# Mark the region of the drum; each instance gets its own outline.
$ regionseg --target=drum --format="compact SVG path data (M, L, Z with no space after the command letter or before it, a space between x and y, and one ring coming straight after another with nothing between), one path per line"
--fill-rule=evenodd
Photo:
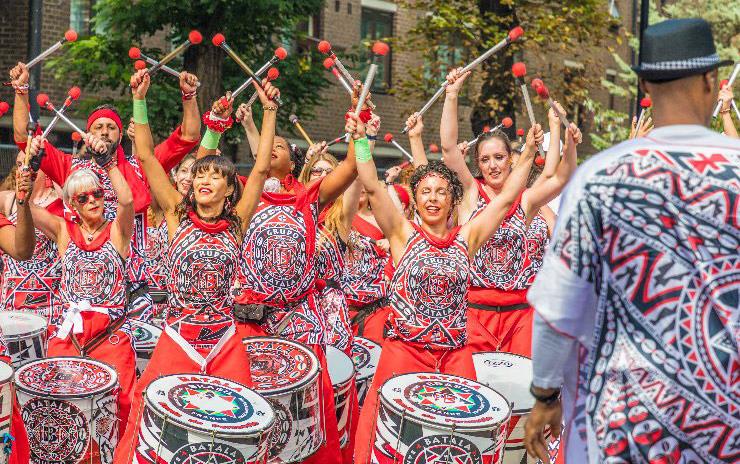
M303 344L273 337L244 338L244 344L250 360L251 372L255 390L270 401L277 416L276 425L272 433L268 458L268 463L288 463L302 461L314 453L324 441L323 414L320 398L320 375L319 361L315 354Z
M113 368L99 361L76 357L57 357L31 361L17 370L15 380L22 419L27 429L31 454L31 462L40 464L53 462L76 463L90 462L111 463L118 438L117 398L119 392L117 374Z
M340 443L340 448L345 448L349 442L351 421L351 396L355 372L352 360L342 351L332 346L327 346L326 359L329 374L333 387L337 421Z
M136 365L137 377L142 374L151 357L158 340L162 332L160 328L148 323L136 320L131 320L132 341L136 355Z
M356 384L359 406L361 407L369 389L379 361L382 348L381 346L368 339L360 337L355 337L352 346L352 358L357 373L356 378Z
M43 317L29 312L13 311L1 311L0 316L0 325L6 342L12 366L17 369L28 361L45 358L47 343L47 320Z
M12 386L13 378L13 368L8 364L0 361L0 437L4 437L6 434L10 434L10 427L11 423L14 394ZM8 456L0 449L0 463L4 464L8 462Z
M478 380L502 394L512 406L512 415L507 439L505 445L504 464L536 464L539 460L528 456L524 444L525 431L524 426L535 401L529 392L529 387L532 380L532 363L530 358L510 353L500 352L481 352L472 354ZM549 432L546 436L551 457L551 462L554 463L558 448L558 443L549 440Z
M275 414L269 403L254 391L233 381L217 377L194 374L178 374L156 378L145 390L141 424L139 431L139 444L136 451L137 463L176 464L203 463L263 463L268 449L270 431L275 421Z
M404 464L421 464L429 462L459 462L489 464L500 464L503 453L503 445L511 412L508 404L503 396L486 386L462 377L437 373L412 373L393 377L383 384L379 393L378 416L371 458L373 463L400 462Z

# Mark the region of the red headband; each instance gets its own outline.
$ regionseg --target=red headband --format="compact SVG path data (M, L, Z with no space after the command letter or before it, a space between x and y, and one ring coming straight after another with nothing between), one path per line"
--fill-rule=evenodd
M394 184L393 186L400 200L404 207L404 208L408 208L410 204L410 198L409 194L405 188L398 184Z
M100 118L108 118L114 121L121 132L122 132L123 128L122 122L119 115L113 110L106 108L102 108L95 111L88 117L86 130L89 130L92 125L94 121Z

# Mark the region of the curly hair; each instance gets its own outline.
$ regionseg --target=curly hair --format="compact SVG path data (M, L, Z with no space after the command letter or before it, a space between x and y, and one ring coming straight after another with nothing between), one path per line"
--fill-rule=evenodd
M241 237L241 220L235 212L235 207L241 198L242 194L242 186L238 179L236 167L229 159L222 156L214 155L208 155L195 161L191 167L191 172L194 178L199 173L213 170L223 176L227 181L227 187L233 187L233 192L227 196L222 213L215 219L219 220L224 219L230 223L230 228L237 237ZM194 182L190 187L187 194L182 199L175 209L176 213L182 221L189 211L196 211L196 202L194 194Z
M420 166L415 169L410 179L410 185L415 201L418 184L426 177L431 174L438 175L447 181L449 185L449 189L452 194L452 211L459 203L463 196L463 186L456 174L441 161L437 160L431 160L428 164Z

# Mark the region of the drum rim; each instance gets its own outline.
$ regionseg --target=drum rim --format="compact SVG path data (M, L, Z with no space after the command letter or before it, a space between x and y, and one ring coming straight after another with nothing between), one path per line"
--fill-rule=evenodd
M93 396L103 395L109 393L119 386L119 381L118 374L114 367L105 362L94 359L87 358L79 356L59 356L57 357L51 357L36 359L26 363L14 372L13 382L17 390L26 394L38 396L43 395L50 399L84 399ZM46 392L34 390L25 387L18 383L17 374L27 367L40 362L47 362L51 360L80 360L92 363L96 363L104 366L110 369L113 374L113 382L108 386L102 387L97 390L91 391L85 394L53 394Z
M9 311L0 311L0 318L2 314L8 315L21 314L24 316L30 316L32 319L37 318L44 322L43 326L30 332L26 332L21 334L8 334L3 329L3 336L6 342L13 342L26 339L32 337L43 334L47 331L48 319L35 313L28 311L22 311L13 310Z
M2 369L1 365L4 365L10 368L10 375L6 378L4 378L0 377L0 386L4 386L6 384L10 383L14 383L15 371L11 363L0 360L0 369Z
M501 351L482 351L471 354L474 358L476 355L487 354L504 354L508 356L516 357L525 359L532 362L532 358L519 354ZM521 417L530 414L532 409L533 409L535 400L533 398L532 403L533 403L532 407L528 408L515 409L511 406L513 402L509 403L511 410L511 415ZM509 399L502 394L508 403ZM494 389L496 391L493 387L486 385L490 388Z
M345 357L348 358L352 367L351 369L351 373L348 378L344 379L336 384L332 383L332 386L336 389L340 389L350 383L351 383L352 379L356 377L357 371L352 358L345 353L341 350L331 345L327 345L326 350L327 374L328 372L331 382L331 370L328 365L329 363L328 357L328 353L330 348L339 353Z
M505 417L502 421L490 424L497 427L509 423L512 415L512 410L511 405L505 397L498 391L486 385L471 379L457 375L431 372L419 372L409 372L396 375L385 381L378 391L378 400L392 411L400 415L404 412L395 406L380 393L388 382L397 377L408 375L420 374L425 375L443 375L461 378L478 383L486 388L493 391L504 399L506 405L509 409ZM405 416L425 425L430 425L437 430L450 431L447 429L439 427L440 423L418 417L416 415L408 414ZM454 425L456 430L463 430L473 432L494 430L490 427L471 426L463 423Z
M238 384L256 395L260 399L266 403L268 410L272 413L271 419L264 430L247 435L243 433L223 431L217 431L197 428L192 425L179 420L173 417L167 416L166 419L177 424L179 426L190 431L221 438L238 437L249 437L256 436L263 432L267 437L277 419L277 415L270 401L254 389L227 378L204 374L183 373L179 374L160 375L147 385L143 393L144 407L149 409L152 413L165 420L164 414L159 411L152 403L146 393L150 386L156 381L168 377L183 376L195 376L208 377L226 381L232 383Z
M317 379L322 370L320 362L317 355L305 344L296 341L283 339L279 337L265 336L260 336L256 337L246 337L241 339L246 351L246 340L256 341L265 340L297 345L306 351L315 362L315 369L301 381L288 386L271 389L260 390L253 388L258 394L266 396L274 396L302 389Z

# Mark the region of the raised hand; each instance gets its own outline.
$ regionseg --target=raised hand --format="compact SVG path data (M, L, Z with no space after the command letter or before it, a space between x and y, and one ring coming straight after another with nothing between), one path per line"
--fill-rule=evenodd
M185 71L181 71L180 76L179 83L181 91L185 95L196 93L197 89L198 78L193 74L189 73Z
M227 92L226 95L213 102L211 110L211 115L223 119L228 119L231 114L233 110L233 99L230 92Z
M253 81L252 83L257 92L263 107L272 106L277 106L276 98L279 97L280 93L279 89L275 86L266 78L262 80L262 89Z
M252 112L252 108L245 103L241 103L235 112L235 116L236 120L244 124L253 118Z
M14 88L22 88L28 85L29 79L29 72L27 67L23 62L18 62L17 65L10 70L9 75L11 83Z
M464 82L471 73L472 71L462 72L463 68L459 67L449 72L446 77L448 84L446 88L446 93L449 95L455 95L459 94L459 92Z
M321 153L328 153L328 147L326 141L322 141L314 144L309 147L306 153L305 158L307 163L311 158Z
M350 133L355 140L365 137L365 125L358 116L354 115L354 113L348 111L345 126L345 133Z
M377 136L381 122L380 116L373 112L371 115L371 119L366 123L366 135Z
M151 80L149 75L145 69L143 69L138 71L132 75L130 80L130 84L134 98L139 99L145 99L150 85Z
M410 116L406 121L406 125L409 129L408 133L408 137L417 137L421 136L424 128L422 116L417 112Z
M31 196L35 174L32 170L24 166L16 170L16 193L19 198L24 196L19 194L23 191L26 199Z

